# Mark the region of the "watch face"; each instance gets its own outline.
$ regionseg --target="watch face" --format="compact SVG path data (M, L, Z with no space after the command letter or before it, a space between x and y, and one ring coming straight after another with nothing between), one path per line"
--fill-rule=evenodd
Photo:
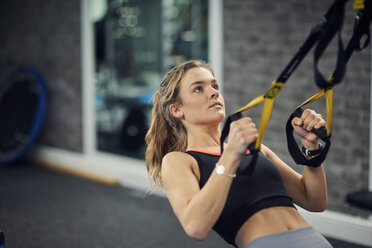
M222 165L218 165L216 169L217 174L223 174L225 170L224 166Z

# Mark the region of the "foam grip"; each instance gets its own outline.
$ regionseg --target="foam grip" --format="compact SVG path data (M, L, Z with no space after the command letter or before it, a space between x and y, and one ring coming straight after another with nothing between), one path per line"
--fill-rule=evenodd
M310 159L305 156L299 148L294 137L293 132L293 127L291 123L294 117L300 117L303 111L299 108L293 113L292 113L287 122L286 126L287 146L290 154L296 163L299 164L313 167L317 167L321 165L321 164L325 159L331 144L330 137L327 137L325 128L320 132L321 128L312 130L312 132L316 133L320 138L324 138L325 145L321 153L317 156Z

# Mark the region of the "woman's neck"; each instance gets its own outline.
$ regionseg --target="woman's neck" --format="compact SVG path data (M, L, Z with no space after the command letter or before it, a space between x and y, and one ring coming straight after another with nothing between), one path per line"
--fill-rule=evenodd
M193 149L212 151L219 150L220 148L220 129L217 125L217 127L211 127L205 128L201 127L193 128L188 128L187 131L188 146L187 147L188 150Z

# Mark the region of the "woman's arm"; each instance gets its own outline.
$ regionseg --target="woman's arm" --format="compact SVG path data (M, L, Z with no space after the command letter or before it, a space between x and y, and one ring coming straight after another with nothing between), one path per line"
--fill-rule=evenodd
M205 239L207 235L218 219L225 205L233 178L223 174L216 174L215 169L202 189L199 188L199 184L200 172L196 160L188 154L179 152L171 152L163 158L161 174L162 178L163 186L167 193L168 198L173 209L182 226L187 234L192 237L199 240ZM245 151L248 144L256 140L257 136L257 131L254 125L249 118L242 118L231 125L228 144L225 145L225 150L217 163L224 165L227 173L234 174Z
M163 160L162 169L162 174L163 186L167 193L168 199L176 215L185 231L189 236L198 240L203 240L216 222L225 204L227 197L233 178L225 175L218 175L214 170L208 181L202 189L199 188L199 182L198 178L200 177L195 159L188 154L177 152L173 152L166 155ZM221 158L219 163L224 164L226 168L231 168L229 173L234 173L234 169L240 162L225 156Z
M305 166L302 175L296 172L276 156L271 150L264 146L262 146L263 153L273 161L279 168L282 174L288 191L294 200L296 204L310 211L321 211L325 210L327 201L327 194L326 179L323 167L323 164L315 168L313 167ZM295 132L299 135L302 145L309 150L313 150L317 149L319 145L317 136L310 131L314 128L319 128L326 125L325 121L322 119L321 115L310 109L306 109L300 118L293 118L292 123Z
M325 210L327 202L327 196L326 179L325 174L323 168L323 164L316 168L305 166L302 175L298 173L285 163L273 152L268 148L262 144L261 148L262 152L278 167L282 175L287 189L289 194L293 199L296 204L305 209L309 211L319 212Z

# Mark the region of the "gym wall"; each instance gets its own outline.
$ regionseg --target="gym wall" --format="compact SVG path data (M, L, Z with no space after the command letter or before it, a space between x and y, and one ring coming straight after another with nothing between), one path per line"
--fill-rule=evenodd
M21 0L14 1L10 0L1 0L0 5L0 79L20 65L28 65L33 66L40 70L46 80L49 96L46 117L43 127L37 142L44 145L76 152L82 152L82 142L81 65L80 32L80 1L71 0L57 1L37 0L33 1Z

